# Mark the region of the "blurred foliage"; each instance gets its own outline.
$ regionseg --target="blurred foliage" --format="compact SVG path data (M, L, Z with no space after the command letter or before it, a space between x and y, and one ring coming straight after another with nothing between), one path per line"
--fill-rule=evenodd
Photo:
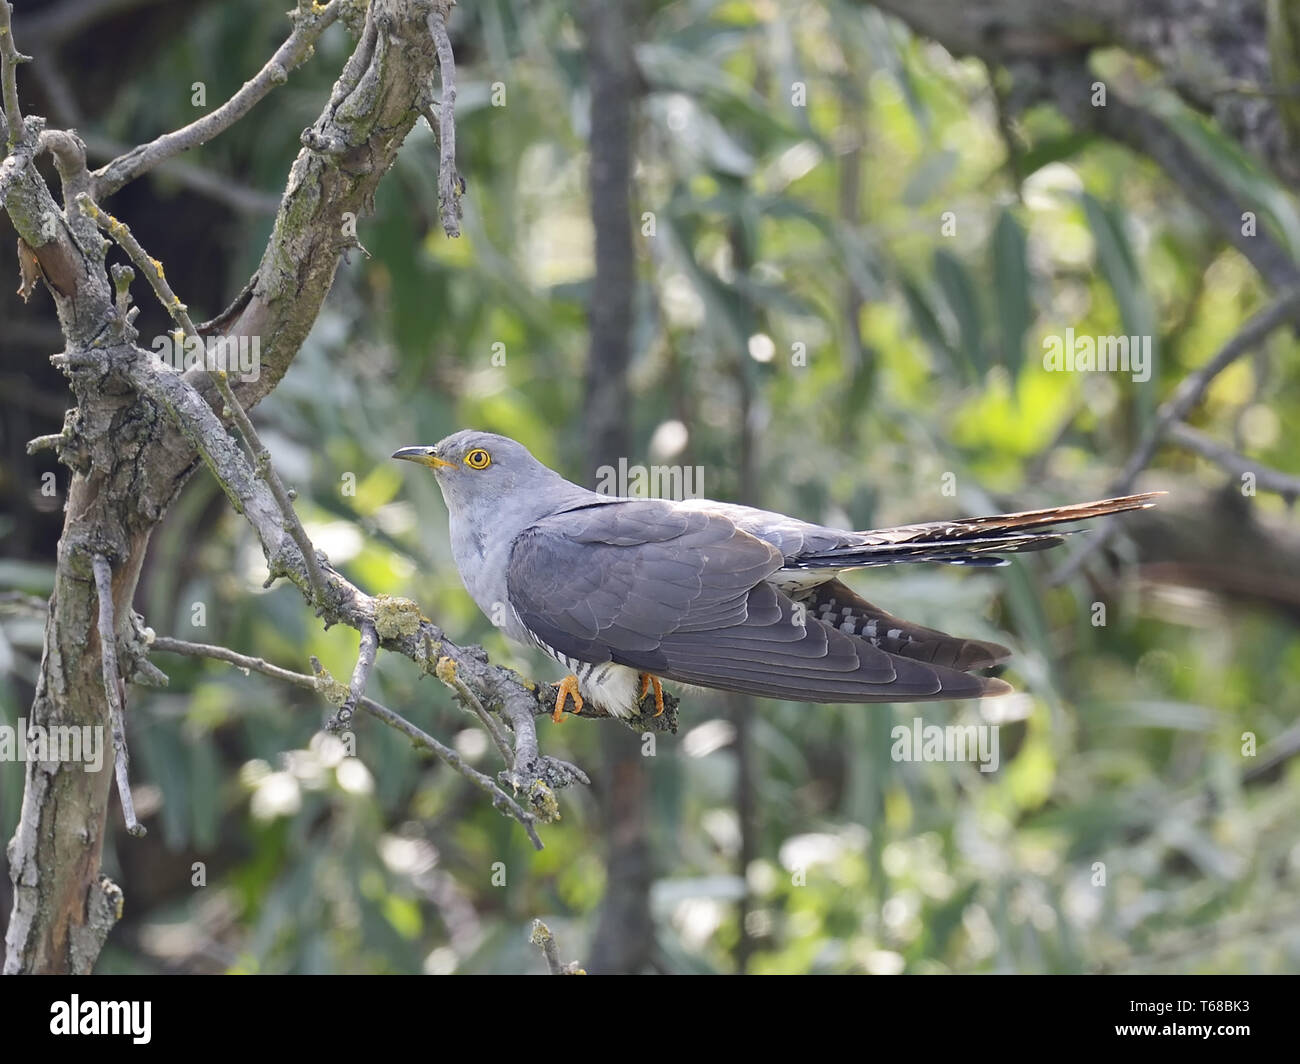
M1024 115L1009 157L990 76L856 3L684 0L641 7L636 56L648 86L638 108L635 204L640 262L633 381L634 456L703 466L705 494L734 499L743 461L753 461L765 506L853 528L1098 497L1159 403L1267 298L1256 278L1151 164L1101 140L1077 137L1048 106ZM1295 971L1300 968L1300 777L1295 766L1245 788L1242 733L1267 743L1294 722L1300 663L1293 618L1191 591L1154 595L1094 568L1061 588L1048 585L1061 551L985 572L913 568L856 578L870 596L914 620L1013 645L1016 697L997 703L884 708L757 704L761 858L739 870L733 729L713 695L687 695L681 735L660 738L652 763L656 932L665 971L729 971L741 928L736 900L749 889L753 972ZM449 554L443 506L432 478L386 460L390 451L471 425L506 432L570 475L583 468L579 426L592 239L586 194L587 107L581 22L570 2L483 0L454 10L459 65L458 142L467 187L463 238L449 242L437 225L435 138L421 122L358 232L371 255L353 256L289 375L256 416L317 546L366 590L411 596L450 633L533 676L555 678L554 665L505 642L464 595ZM584 956L604 884L596 793L566 792L542 854L462 781L371 720L361 720L356 760L317 734L327 707L300 691L220 665L158 656L171 688L136 694L130 718L138 801L152 834L139 844L114 827L104 864L127 893L127 917L102 955L100 970L279 972L542 971L527 928L543 916L567 958ZM223 644L301 671L314 653L338 676L350 673L357 634L321 628L293 588L263 589L264 559L240 519L200 469L156 534L136 605L156 632ZM96 126L130 143L190 120L193 80L220 101L264 62L286 29L278 6L243 0L207 6L105 105ZM274 193L352 45L338 25L277 95L190 160ZM1300 423L1296 341L1277 336L1267 359L1243 360L1217 380L1197 421L1272 467L1300 473L1289 425ZM372 693L494 773L494 750L441 686L400 657L380 655ZM889 729L919 716L936 723L1002 722L1002 767L893 762ZM1043 372L1042 338L1065 331L1155 336L1152 380ZM224 267L183 300L214 314L254 268L270 219L233 217L219 235ZM0 710L10 723L26 711L38 665L42 625L8 618L0 629ZM1187 115L1200 149L1289 236L1294 198L1238 159L1224 137ZM1148 481L1185 495L1225 477L1200 461L1165 450ZM598 724L542 727L543 749L595 769ZM49 593L49 558L0 561L0 585ZM22 772L0 765L0 836L17 822ZM689 430L680 452L655 451L656 429L676 420ZM155 225L179 208L181 192L158 181ZM759 443L740 454L744 404ZM1250 504L1281 519L1284 503L1264 494ZM1107 603L1107 625L1091 624L1092 602Z

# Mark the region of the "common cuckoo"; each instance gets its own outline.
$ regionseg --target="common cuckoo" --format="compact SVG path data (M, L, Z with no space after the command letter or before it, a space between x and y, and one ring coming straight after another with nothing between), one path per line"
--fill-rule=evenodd
M657 715L663 708L661 680L775 698L826 703L910 702L998 695L1012 690L1004 681L972 672L1007 661L1011 651L995 643L957 637L904 620L867 601L838 579L847 570L904 562L997 565L1002 555L1059 545L1068 532L1040 530L1066 522L1150 507L1152 493L1012 514L860 531L830 528L750 507L698 499L676 501L601 495L565 480L508 437L465 429L432 446L402 447L392 456L431 467L449 509L451 551L465 586L479 607L514 640L539 647L567 669L554 706L557 721L570 698L577 713L587 698L619 718L633 716L653 689Z

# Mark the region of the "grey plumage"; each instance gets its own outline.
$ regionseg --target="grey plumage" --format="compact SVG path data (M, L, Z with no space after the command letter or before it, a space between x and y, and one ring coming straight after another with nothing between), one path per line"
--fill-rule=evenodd
M832 529L749 507L710 502L629 499L599 495L563 480L516 442L494 434L463 430L430 447L402 448L394 456L432 466L448 505L453 556L470 595L514 639L539 646L575 674L580 692L621 717L637 712L640 674L694 685L801 701L860 703L957 699L1005 693L1009 685L968 671L1006 661L1010 651L996 644L958 638L902 620L867 602L835 578L843 570L903 562L998 564L1002 553L1053 547L1068 533L1039 531L1048 525L1150 506L1148 495L994 517L858 532Z

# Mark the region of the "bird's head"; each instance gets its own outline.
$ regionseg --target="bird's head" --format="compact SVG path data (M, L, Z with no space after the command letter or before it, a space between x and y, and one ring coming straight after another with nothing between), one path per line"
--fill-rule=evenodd
M533 502L553 496L558 485L568 485L559 476L540 462L522 445L504 436L476 430L462 430L445 438L435 445L403 447L394 452L392 458L424 464L432 469L450 511L473 521L489 521L496 514L517 510L521 501Z

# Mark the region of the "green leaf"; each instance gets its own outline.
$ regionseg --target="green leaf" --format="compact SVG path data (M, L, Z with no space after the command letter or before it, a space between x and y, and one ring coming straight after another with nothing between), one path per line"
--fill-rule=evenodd
M1073 131L1066 134L1043 139L1031 146L1019 156L1018 162L1022 179L1029 176L1050 163L1073 157L1097 139L1094 134L1083 132Z
M989 368L983 345L981 316L975 287L968 270L956 256L941 247L935 253L933 263L934 275L957 325L961 355L982 375Z
M1080 196L1095 240L1098 265L1114 296L1125 332L1130 335L1152 336L1153 349L1157 343L1155 315L1149 294L1117 209L1109 210L1090 194L1085 192Z
M1173 128L1196 154L1242 199L1258 207L1272 224L1293 258L1300 259L1300 214L1291 196L1234 141L1187 107L1173 93L1154 93L1146 104Z
M969 367L949 344L936 314L925 293L909 278L901 277L899 282L911 316L913 326L938 359L952 364L964 378L969 376Z
M1018 377L1024 361L1024 339L1032 318L1031 279L1028 266L1026 236L1021 226L1008 209L1001 212L993 234L992 261L1001 338L1001 362L1011 373L1013 378Z

